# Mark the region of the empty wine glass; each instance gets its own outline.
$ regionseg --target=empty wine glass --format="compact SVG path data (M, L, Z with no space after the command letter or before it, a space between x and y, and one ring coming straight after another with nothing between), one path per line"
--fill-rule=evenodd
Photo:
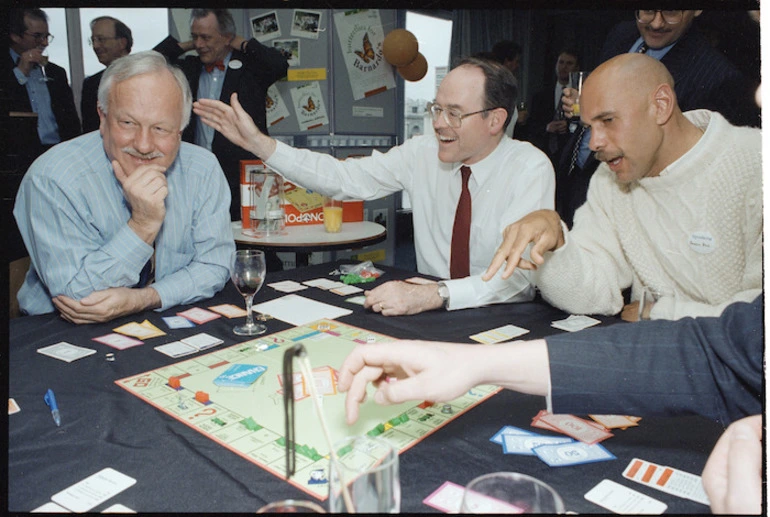
M52 78L48 77L46 73L45 68L48 64L49 60L48 49L42 50L41 54L40 67L42 74L42 81L46 82L54 80Z
M266 265L264 252L257 250L236 250L233 254L231 269L231 278L234 285L245 298L247 314L245 325L235 326L233 330L236 335L249 336L261 334L266 331L266 326L262 324L256 324L253 319L252 310L253 298L262 286L266 272Z

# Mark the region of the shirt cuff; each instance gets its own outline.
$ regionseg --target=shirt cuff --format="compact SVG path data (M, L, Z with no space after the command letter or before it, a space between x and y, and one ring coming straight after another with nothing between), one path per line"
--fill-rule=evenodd
M26 82L27 84L29 78L23 74L23 73L17 65L16 67L14 67L13 71L16 77L17 81L20 85L26 85Z

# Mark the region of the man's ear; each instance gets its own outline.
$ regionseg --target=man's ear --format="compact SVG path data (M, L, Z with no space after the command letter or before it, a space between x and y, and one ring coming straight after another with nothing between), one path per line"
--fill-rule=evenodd
M669 84L663 83L656 88L652 97L655 113L656 122L660 125L665 124L671 117L677 104L675 93Z
M508 115L507 109L500 107L490 111L490 115L489 119L490 129L493 134L503 131L503 126Z
M99 130L103 137L104 133L104 130L107 123L106 119L107 115L106 114L103 110L100 103L97 100L97 111L100 119L100 123Z

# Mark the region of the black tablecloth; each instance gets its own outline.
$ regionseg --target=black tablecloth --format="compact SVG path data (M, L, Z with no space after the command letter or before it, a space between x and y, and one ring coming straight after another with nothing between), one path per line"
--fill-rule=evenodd
M182 305L164 312L149 311L105 324L78 326L65 322L55 314L15 319L10 322L10 366L9 393L20 405L21 413L9 416L8 510L27 512L49 501L53 494L108 466L137 479L136 485L94 509L98 511L118 502L140 512L252 512L268 502L289 498L308 499L308 495L119 388L113 381L179 361L156 352L153 346L205 331L224 340L223 348L249 339L235 336L230 329L237 320L221 318L194 328L169 330L161 318L191 307ZM505 390L456 419L401 455L402 512L432 512L421 501L447 480L463 485L479 475L497 471L518 471L546 481L560 493L568 510L584 513L599 513L605 510L583 499L585 493L606 477L667 503L669 513L707 513L706 506L657 491L621 478L623 469L635 457L699 474L722 428L700 417L644 418L638 427L618 432L602 444L618 458L613 461L552 469L537 458L502 454L502 448L488 440L505 424L529 429L532 417L546 405L543 397L525 396ZM297 294L354 310L339 321L399 338L417 338L471 343L470 335L510 323L530 330L527 339L558 333L549 322L568 316L541 301L451 312L437 311L404 317L385 317L344 302L345 298L311 287ZM145 345L119 351L91 340L124 323L147 319L169 335L148 341ZM38 354L37 349L61 341L96 349L97 353L69 364ZM267 283L287 279L303 281L326 276L340 264L332 263L267 275ZM204 307L225 302L243 306L243 299L230 283L215 298L192 305ZM55 391L62 414L62 426L57 429L42 398L48 387ZM382 267L387 273L375 283L415 276L412 272ZM266 286L257 295L256 304L284 295ZM277 320L267 321L269 333L285 330L290 325ZM602 318L603 325L626 324L615 318ZM115 354L115 361L106 361L107 352Z

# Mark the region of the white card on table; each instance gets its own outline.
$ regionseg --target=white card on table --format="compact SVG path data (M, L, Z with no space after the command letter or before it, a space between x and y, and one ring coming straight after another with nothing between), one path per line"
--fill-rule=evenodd
M111 468L106 468L74 484L62 491L52 496L52 501L76 513L83 513L88 511L136 483L136 480Z
M206 333L200 333L198 334L181 339L182 342L197 348L199 350L204 350L223 343L224 341L220 339L210 335Z
M303 285L320 288L326 290L334 288L342 287L346 285L342 282L330 280L328 279L320 278L318 279L302 282Z
M664 513L667 508L666 504L608 479L605 479L584 495L585 499L614 513L621 514L641 514L658 515Z
M313 300L294 294L289 294L277 299L262 303L254 306L253 309L263 313L269 314L275 318L295 326L300 326L321 319L335 319L341 316L348 315L352 313L350 309L345 309Z
M510 324L470 336L470 338L483 344L490 344L503 342L528 333L531 332L527 329Z
M138 346L144 344L144 342L137 339L117 333L112 333L100 337L92 338L92 340L99 342L119 350L123 350L134 346Z
M360 295L362 296L357 296L346 299L345 301L349 303L352 303L360 305L364 305L366 300L366 296Z
M69 363L81 358L97 353L96 350L77 346L66 342L59 342L59 343L38 349L37 352Z
M423 500L423 503L439 510L445 513L459 513L461 508L462 499L465 488L462 486L452 482L446 481L436 490Z
M347 285L347 284L343 287L339 287L330 289L330 292L340 295L348 295L358 293L363 291L363 289L359 287L352 285Z
M135 514L136 511L123 505L119 503L117 503L105 509L100 513L120 513Z
M675 468L660 465L640 459L634 457L622 474L626 478L676 496L688 499L710 506L710 502L703 486L701 477Z
M31 509L31 513L71 513L70 511L52 502L48 502L32 510Z
M154 347L154 349L164 354L173 358L177 358L200 351L196 347L187 344L180 341L176 341Z
M295 281L287 280L285 281L278 282L267 284L267 285L278 291L288 293L306 289L309 288Z
M601 323L601 321L584 315L570 315L568 318L552 322L551 326L558 329L573 332L581 330Z

